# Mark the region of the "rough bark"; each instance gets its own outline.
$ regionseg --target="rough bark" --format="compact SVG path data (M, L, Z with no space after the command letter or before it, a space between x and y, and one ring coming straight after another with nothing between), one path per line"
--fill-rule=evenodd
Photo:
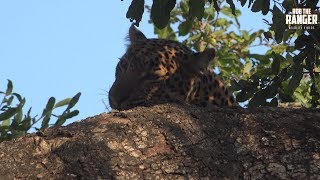
M0 177L7 179L35 179L39 178L70 179L82 178L87 179L124 179L146 179L163 178L167 179L202 178L218 179L222 178L239 179L320 179L320 109L286 109L282 108L230 109L219 108L207 109L186 105L165 104L149 107L139 107L126 111L100 114L94 117L90 117L80 122L76 122L65 127L53 127L48 129L41 134L33 134L11 141L0 143Z

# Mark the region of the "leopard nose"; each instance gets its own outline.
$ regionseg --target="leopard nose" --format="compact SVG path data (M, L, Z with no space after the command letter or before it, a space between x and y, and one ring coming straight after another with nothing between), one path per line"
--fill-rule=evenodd
M126 102L129 97L122 94L121 92L117 91L117 89L113 87L112 87L109 92L109 104L113 109L122 110L122 104L123 106L124 102Z
M115 85L113 83L113 85L109 91L109 105L110 105L112 109L119 109L120 105L119 101L118 94L115 89Z
M123 101L124 102L125 99L120 97L116 95L109 95L109 103L111 107L111 108L119 110L121 109L121 105Z
M109 103L111 107L111 108L119 110L124 110L124 107L123 107L125 103L124 103L127 99L128 98L118 99L113 98L115 97L109 96Z
M109 101L110 105L113 109L117 109L120 110L124 108L132 95L134 90L138 83L138 79L133 77L135 76L131 74L129 75L131 76L124 76L118 77L114 83L113 84L109 92Z
M112 109L119 109L120 106L118 102L111 96L109 96L109 105L110 105Z

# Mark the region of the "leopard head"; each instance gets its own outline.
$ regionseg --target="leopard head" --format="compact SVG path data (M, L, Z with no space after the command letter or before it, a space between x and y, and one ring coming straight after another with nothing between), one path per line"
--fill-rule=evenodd
M173 101L177 99L182 100L187 99L188 87L190 90L190 83L198 76L208 69L209 61L215 57L215 49L208 49L202 52L194 52L181 43L175 41L162 39L149 39L132 25L129 30L129 39L130 43L125 54L120 59L116 67L116 73L115 80L109 92L109 100L110 106L114 109L122 110L129 109L136 106L145 104L165 102ZM178 92L176 94L172 92Z

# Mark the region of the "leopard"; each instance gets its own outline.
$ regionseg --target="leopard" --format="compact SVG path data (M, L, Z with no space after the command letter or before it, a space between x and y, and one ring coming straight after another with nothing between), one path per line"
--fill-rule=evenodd
M127 49L124 55L120 58L115 71L115 80L109 91L109 104L112 109L121 110L125 110L133 108L137 106L144 106L165 103L185 103L203 107L208 107L212 106L217 107L229 107L236 106L237 104L233 95L228 89L223 82L210 66L210 62L216 57L216 50L213 48L207 48L201 52L197 52L189 48L185 45L177 41L165 39L152 38L148 38L133 25L129 28Z

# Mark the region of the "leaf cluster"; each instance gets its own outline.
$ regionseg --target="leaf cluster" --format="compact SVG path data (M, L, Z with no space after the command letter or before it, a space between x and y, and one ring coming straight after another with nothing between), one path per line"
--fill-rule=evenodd
M271 58L271 73L266 73L259 76L261 80L263 76L271 78L271 80L265 85L260 86L258 93L255 93L250 101L252 106L262 105L266 105L266 100L272 98L271 102L277 105L277 102L300 102L302 106L309 107L320 107L320 80L319 76L320 58L320 49L316 48L320 46L320 28L319 24L310 29L301 27L301 29L293 29L285 24L285 14L289 14L292 10L292 8L310 8L313 13L319 13L318 0L312 1L285 0L281 1L259 0L249 0L249 8L252 2L251 11L256 12L260 12L261 11L264 16L268 13L272 13L272 23L270 23L264 19L266 23L270 25L269 31L263 33L268 40L273 38L278 45L284 47L277 50L271 48L264 56L264 58ZM242 99L247 92L244 91L237 95ZM246 0L241 1L245 4Z
M72 110L72 109L78 101L80 97L81 93L77 93L74 97L65 99L58 102L57 103L54 97L50 97L40 117L35 116L31 116L31 109L30 107L26 114L23 113L23 108L27 100L20 95L20 94L13 92L13 86L12 81L8 80L7 87L5 92L0 91L0 95L2 95L2 101L0 101L0 141L8 140L27 134L28 132L36 123L41 122L41 128L34 128L38 131L41 131L51 125L55 125L60 126L64 124L66 120L71 118L79 114L79 110ZM54 110L61 107L66 107L63 112L59 115L52 114ZM49 124L49 123L53 116L56 120L54 124ZM12 105L15 103L16 101L16 105Z
M160 38L179 40L184 38L183 43L197 51L201 51L209 47L215 47L217 50L217 58L214 69L225 81L230 82L232 88L236 95L238 101L250 106L276 106L280 103L289 102L299 102L302 106L309 107L319 107L320 103L320 82L319 74L320 60L319 56L320 48L320 28L318 24L314 29L290 29L285 24L285 14L292 10L292 8L311 8L313 12L319 12L319 7L315 6L320 0L311 1L285 0L281 1L267 0L239 0L242 6L247 4L253 13L272 14L272 23L265 19L262 20L270 26L269 31L258 30L257 32L241 30L238 18L242 13L236 8L233 0L202 0L158 1L154 0L151 7L146 6L151 15L150 22L154 24L155 28L155 33ZM263 46L268 49L265 54L261 54L251 53L251 47ZM157 14L160 9L163 16L154 16L151 14ZM131 18L133 20L140 21L137 19ZM133 0L131 6L133 6Z

